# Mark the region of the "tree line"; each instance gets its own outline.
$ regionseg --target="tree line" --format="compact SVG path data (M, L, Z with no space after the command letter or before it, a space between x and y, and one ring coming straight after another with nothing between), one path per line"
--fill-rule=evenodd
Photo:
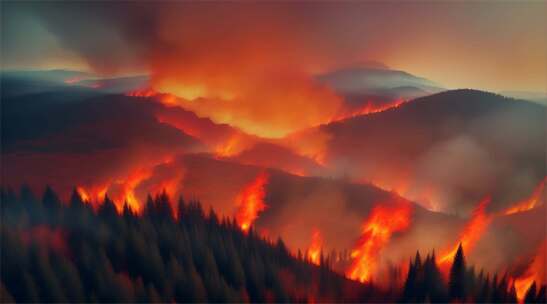
M262 237L252 229L244 234L235 221L226 217L221 218L212 210L205 211L198 200L185 201L181 196L174 205L167 194L162 193L154 197L148 197L141 215L136 215L126 203L121 214L107 195L95 211L75 190L68 202L62 202L53 190L47 187L41 198L37 199L28 187L22 187L18 194L6 188L1 191L2 222L1 227L1 271L0 290L2 302L242 302L299 302L330 301L359 302L385 298L376 288L349 280L329 268L327 262L317 266L304 259L291 254L281 239L274 241Z
M458 302L481 303L518 303L517 294L514 284L506 273L501 277L496 274L491 276L482 270L477 273L474 266L467 266L462 246L460 245L453 260L448 276L448 281L444 283L443 277L436 261L435 253L428 254L423 260L417 251L415 258L409 262L409 268L402 292L401 302L405 303L428 302L435 303ZM546 288L544 284L538 291L536 282L532 282L523 299L523 303L546 303Z
M147 198L142 214L136 215L126 203L120 213L107 195L97 209L82 200L76 189L68 202L63 202L49 186L39 200L28 187L23 186L17 194L9 188L1 190L1 259L0 298L2 302L301 302L399 302L404 303L435 302L517 303L516 291L508 276L489 275L466 264L463 249L459 247L446 281L437 265L434 251L423 259L418 251L409 264L403 286L385 290L372 283L365 284L349 280L332 269L331 255L321 255L320 265L314 265L300 251L295 255L291 254L281 239L274 241L262 237L252 229L247 233L242 232L234 219L218 216L212 209L205 211L199 201L179 198L175 205L165 192ZM546 288L534 282L525 295L524 303L545 303Z

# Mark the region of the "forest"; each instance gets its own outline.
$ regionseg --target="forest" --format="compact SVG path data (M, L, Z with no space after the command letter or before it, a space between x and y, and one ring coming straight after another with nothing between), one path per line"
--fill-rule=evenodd
M403 303L438 302L518 303L515 287L506 274L488 274L467 263L461 245L446 276L439 268L434 251L422 259L419 251L409 262L403 285L387 287L350 280L333 270L328 257L321 256L319 265L314 264L299 250L295 254L279 239L274 241L260 235L252 229L243 232L234 219L217 215L213 209L205 210L197 199L187 200L180 197L175 203L165 192L149 197L141 214L135 214L127 204L119 211L108 195L96 209L75 190L68 202L62 202L54 190L47 186L40 199L25 185L17 192L5 187L1 191L1 264L0 297L2 302L399 302ZM522 300L526 303L546 303L546 286L537 286L534 281Z

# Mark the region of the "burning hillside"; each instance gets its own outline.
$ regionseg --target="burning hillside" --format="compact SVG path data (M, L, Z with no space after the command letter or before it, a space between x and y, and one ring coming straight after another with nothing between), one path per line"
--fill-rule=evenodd
M546 150L547 144L545 78L545 3L404 3L358 2L146 2L31 2L2 1L1 6L1 171L1 254L0 302L428 302L545 302Z
M265 187L268 181L268 177L267 173L263 172L256 177L250 184L246 185L237 198L238 206L237 212L235 217L240 227L244 232L248 232L254 221L258 218L259 214L267 208L267 206L264 200L266 194L265 191Z
M363 282L367 282L371 280L378 264L378 259L384 246L390 241L392 234L404 230L410 225L412 208L406 203L401 203L400 207L391 208L385 207L380 204L372 210L370 215L363 225L362 234L355 247L351 252L352 264L346 273L348 277Z

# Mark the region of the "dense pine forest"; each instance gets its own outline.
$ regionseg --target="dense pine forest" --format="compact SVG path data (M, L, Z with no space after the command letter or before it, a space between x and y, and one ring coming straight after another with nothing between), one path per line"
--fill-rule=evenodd
M322 259L320 265L314 265L299 254L292 254L281 240L274 241L261 237L252 229L247 233L242 232L235 221L229 218L221 218L212 210L204 211L198 200L186 201L181 197L174 205L165 193L148 198L142 214L137 216L126 204L121 213L107 196L96 210L74 191L69 202L62 202L54 191L48 187L39 200L28 187L22 187L18 194L9 189L2 189L1 262L0 294L2 302L484 302L515 303L517 299L515 288L507 275L489 275L466 264L463 249L459 247L447 279L440 271L433 252L422 259L419 253L410 261L403 287L379 288L372 283L364 284L349 280L332 270L328 259ZM546 289L533 283L522 300L527 303L545 303Z
M3 302L259 302L364 301L385 298L371 286L351 281L323 266L317 266L291 255L282 240L272 241L260 237L252 230L244 234L232 219L218 217L212 210L205 212L199 202L178 200L176 214L171 207L170 198L164 194L148 199L142 215L138 217L126 206L120 214L108 196L96 211L89 204L84 203L76 190L67 204L61 202L55 192L47 188L42 199L37 199L28 188L22 187L19 196L8 190L2 192L2 248L1 293Z

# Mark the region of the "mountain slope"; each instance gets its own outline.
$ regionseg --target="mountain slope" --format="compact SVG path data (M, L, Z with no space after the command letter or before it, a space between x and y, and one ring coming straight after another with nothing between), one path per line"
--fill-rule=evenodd
M545 175L545 107L525 101L511 99L489 93L471 90L454 90L416 99L388 111L353 118L323 126L315 130L328 139L324 152L328 163L342 173L355 179L368 181L409 194L411 198L426 204L428 199L433 201L432 208L452 212L468 212L476 202L486 195L492 195L496 201L496 208L503 208L508 203L528 195Z
M333 71L317 77L318 80L333 88L339 95L344 96L349 103L357 104L370 100L377 100L410 99L438 92L442 90L437 84L424 78L418 77L405 72L386 68L370 67L353 67Z
M380 294L373 288L347 279L331 271L326 264L319 267L291 255L281 240L274 243L262 239L252 232L246 235L230 220L220 220L212 211L206 216L199 203L179 201L177 213L178 220L174 220L169 209L170 204L168 196L159 196L149 204L143 217L134 216L127 208L121 216L117 214L111 202L106 200L96 214L75 193L69 204L61 204L55 193L49 189L41 202L33 200L31 195L17 197L12 193L2 192L2 267L0 279L2 287L2 300L9 299L19 302L238 302L331 301L353 302L369 301ZM383 294L384 301L390 299Z

